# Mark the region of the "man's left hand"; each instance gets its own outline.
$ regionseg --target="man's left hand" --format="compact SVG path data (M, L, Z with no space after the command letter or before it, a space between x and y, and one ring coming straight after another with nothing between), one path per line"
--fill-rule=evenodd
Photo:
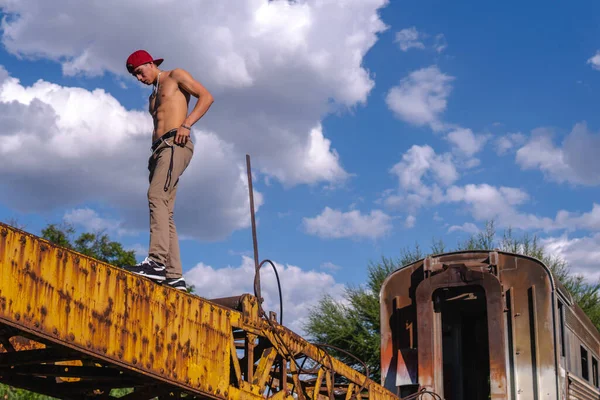
M185 145L189 139L190 135L190 130L181 126L177 129L177 131L174 142L179 145Z

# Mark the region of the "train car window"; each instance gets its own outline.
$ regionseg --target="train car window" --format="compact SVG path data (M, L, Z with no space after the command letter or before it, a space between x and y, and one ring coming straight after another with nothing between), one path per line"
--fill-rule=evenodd
M588 356L588 354L587 349L586 351L582 345L581 347L581 364L582 378L589 381Z
M596 358L594 357L592 357L592 371L593 385L596 387L598 387L598 362Z
M564 328L565 324L564 317L564 307L563 303L560 301L558 302L559 314L560 335L561 355L563 357L565 357L565 333Z

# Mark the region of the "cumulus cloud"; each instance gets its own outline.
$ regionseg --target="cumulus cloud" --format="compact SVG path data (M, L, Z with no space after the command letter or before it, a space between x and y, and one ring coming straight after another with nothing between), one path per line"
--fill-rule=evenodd
M463 128L458 128L448 133L446 137L447 140L454 145L457 151L468 157L471 157L482 150L482 149L489 138L489 136L481 134L474 134L471 129Z
M390 169L391 173L398 177L398 190L388 191L384 197L384 202L388 207L397 208L404 208L411 212L426 204L440 201L443 194L442 188L455 182L459 176L450 153L438 154L428 145L421 146L413 145L403 156L401 160Z
M519 206L526 204L530 199L529 195L519 188L503 187L497 187L487 184L468 184L464 186L452 186L448 188L444 197L444 202L464 204L475 220L479 221L496 220L499 226L521 229L537 229L547 231L564 230L571 231L581 229L592 231L600 231L600 204L594 203L591 210L585 213L576 213L563 210L558 211L554 218L540 216L530 213L525 213L519 210Z
M588 236L570 238L566 234L556 237L543 238L540 242L547 252L561 257L569 263L570 267L574 273L582 275L591 281L598 281L600 278L600 233Z
M2 21L2 42L8 52L24 58L53 60L61 64L65 75L96 76L111 72L118 82L138 87L123 65L129 52L146 47L155 57L166 58L161 69L186 68L215 95L215 103L193 131L196 147L194 158L181 180L176 213L184 234L209 239L223 238L236 229L247 226L248 217L243 154L251 154L255 173L266 181L276 179L286 186L321 183L328 185L343 183L349 176L319 121L329 112L364 104L375 83L363 65L363 57L386 27L377 14L388 0L314 1L296 2L255 0L240 2L229 0L208 4L199 9L193 0L179 0L167 15L141 0L123 2L111 0L101 6L88 2L34 0L26 2L0 1L5 17ZM0 119L3 123L0 153L10 166L0 173L6 203L19 209L36 210L62 206L77 206L91 199L107 202L127 215L126 226L147 228L144 207L147 177L146 166L152 121L146 111L128 110L106 91L63 87L42 80L26 88L1 69ZM133 17L139 26L153 26L159 19L164 26L178 26L169 30L141 30L128 23ZM167 8L174 0L161 3Z
M215 104L200 124L204 130L217 134L220 139L233 145L237 153L250 153L257 170L277 178L287 185L321 182L329 183L343 181L347 176L329 142L324 136L319 123L322 117L333 109L364 104L374 83L366 69L362 67L363 57L386 27L377 12L387 4L387 0L352 0L347 2L311 0L300 2L253 0L241 2L228 0L207 4L199 8L194 0L168 0L159 7L151 7L143 0L122 1L111 0L101 6L86 1L73 5L70 0L16 2L0 0L0 5L7 16L2 23L2 41L7 51L20 56L51 59L61 63L65 74L99 75L107 72L126 77L124 62L130 51L145 47L156 57L165 57L163 68L186 68L215 94ZM178 29L139 30L138 26L153 26L159 19L163 26L177 26ZM169 7L170 12L165 14L162 7ZM129 23L134 18L137 22L136 27Z
M111 95L100 89L90 91L81 88L65 87L40 80L30 86L23 86L16 78L6 77L0 84L0 120L3 124L0 145L0 154L5 164L0 172L3 202L16 209L26 211L48 210L58 207L73 207L88 201L105 202L122 213L121 229L147 229L146 195L148 178L147 165L152 124L144 112L127 110ZM249 225L247 189L241 156L234 153L232 144L225 142L214 134L194 129L195 155L181 179L175 218L181 233L185 235L207 239L216 239L224 237L235 230ZM84 222L86 210L67 216L75 222ZM262 195L257 192L256 203L258 209L262 203ZM99 219L88 223L103 224Z
M412 48L423 49L426 47L422 41L423 35L417 31L416 27L412 27L403 29L397 32L395 37L395 41L399 46L402 51L407 51Z
M326 207L321 213L315 217L303 219L304 227L307 233L324 238L333 239L346 238L361 239L365 238L370 239L376 239L384 236L392 230L391 217L380 210L373 210L368 214L363 214L357 210L353 210L348 212L344 212Z
M120 221L109 218L102 218L96 211L89 208L80 208L78 209L73 209L64 214L63 220L69 224L82 227L85 231L92 232L104 231L111 232L115 232L118 234L126 234L127 230L120 229L121 223Z
M406 218L405 223L405 227L408 228L413 228L415 225L416 221L416 217L414 215L410 215Z
M600 70L600 51L597 51L596 54L587 60L587 63L591 65L593 69Z
M400 81L399 85L391 88L386 97L386 103L399 119L417 126L421 126L430 125L435 131L440 129L444 126L440 121L440 116L446 108L447 104L447 99L451 90L451 83L454 78L442 73L436 65L421 69L411 73Z
M331 275L323 272L312 271L306 271L296 266L285 264L274 262L281 282L283 298L283 324L299 334L304 334L302 327L306 321L309 308L315 305L324 294L329 294L335 299L342 299L344 288L342 284L337 283ZM240 265L217 268L201 263L192 268L184 274L187 282L195 286L195 291L198 295L208 299L233 296L247 293L254 294L253 284L255 273L254 262L252 258L244 256ZM269 264L261 269L261 293L264 300L263 308L267 311L275 311L279 317L279 296L275 274Z
M551 133L546 129L539 128L533 131L529 141L516 152L516 161L522 169L539 169L550 179L561 183L565 182L592 186L600 184L600 159L598 155L600 148L600 133L593 133L589 131L585 123L578 123L566 137L561 146L556 146L553 141Z
M514 149L518 146L523 145L526 141L526 136L520 133L510 133L499 137L494 141L496 153L499 155L503 155Z

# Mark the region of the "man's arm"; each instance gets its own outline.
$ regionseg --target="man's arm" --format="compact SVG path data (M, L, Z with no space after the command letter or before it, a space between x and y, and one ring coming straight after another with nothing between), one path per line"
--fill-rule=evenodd
M178 84L180 88L198 99L191 113L187 116L182 125L190 127L198 121L208 110L214 101L214 99L210 92L199 82L192 77L188 72L182 69L174 69L171 74L171 76ZM176 143L184 144L190 132L185 128L179 127L175 140Z

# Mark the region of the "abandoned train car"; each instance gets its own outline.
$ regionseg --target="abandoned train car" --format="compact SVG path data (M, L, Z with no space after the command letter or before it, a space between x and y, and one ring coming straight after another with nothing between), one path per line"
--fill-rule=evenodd
M423 388L433 391L447 400L472 400L495 399L527 400L600 399L598 368L600 357L600 335L597 329L547 267L540 261L526 256L496 251L468 251L443 254L429 257L398 269L388 276L381 287L381 352L382 384L402 398Z

